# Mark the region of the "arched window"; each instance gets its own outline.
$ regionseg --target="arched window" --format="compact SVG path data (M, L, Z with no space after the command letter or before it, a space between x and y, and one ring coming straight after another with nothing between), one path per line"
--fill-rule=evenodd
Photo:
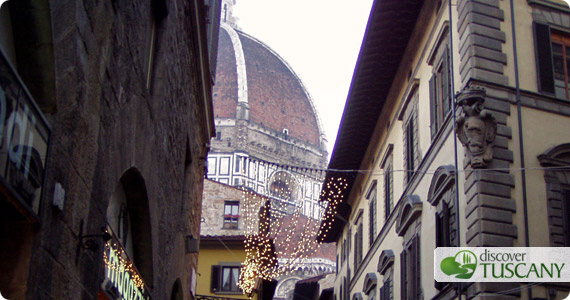
M422 202L418 195L407 195L401 200L402 204L396 222L396 231L398 235L404 238L402 252L400 253L401 299L405 300L422 299L421 279L420 236L420 222L422 210Z
M381 252L378 263L377 270L383 277L383 284L380 290L379 296L380 300L393 300L393 265L395 260L395 256L392 250L386 249Z
M137 269L144 280L147 286L152 287L153 281L152 236L151 232L150 213L146 187L143 177L137 169L131 168L123 174L110 199L107 209L107 221L110 229L119 241L129 257L134 263Z
M454 167L449 165L450 166L442 166L437 169L431 182L428 195L428 202L433 206L437 206L436 221L436 247L451 247L456 245L456 234L457 234L454 221L456 212L455 207L455 172Z
M566 143L557 146L550 149L538 156L541 166L552 168L545 170L544 176L546 185L547 208L550 232L550 242L551 246L570 246L570 166L570 143Z
M436 247L452 247L457 245L457 233L455 221L456 212L455 205L455 170L453 166L449 165L445 166L441 166L436 170L431 182L428 194L428 201L431 205L436 207L437 211L435 216L436 232L435 240L436 242ZM439 290L443 291L445 287L451 285L448 283L440 283L434 280L434 286Z
M363 287L363 291L367 296L367 300L375 300L376 298L376 294L377 278L376 273L372 272L367 274L366 275L364 281Z

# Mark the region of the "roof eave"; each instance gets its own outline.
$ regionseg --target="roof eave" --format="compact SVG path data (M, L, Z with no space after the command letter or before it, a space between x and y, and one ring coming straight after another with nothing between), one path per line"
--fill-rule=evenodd
M377 122L407 46L418 18L423 2L418 0L375 0L373 4L347 98L337 137L329 165L329 169L342 170L355 170L360 169ZM334 225L340 220L336 217L332 227L326 236L319 236L318 239L324 242L336 242L344 226ZM351 172L345 172L348 186L344 194L345 200L349 195L357 173ZM339 172L327 172L327 179L337 176ZM328 194L327 186L324 182L322 195ZM321 196L321 201L326 201L326 196Z

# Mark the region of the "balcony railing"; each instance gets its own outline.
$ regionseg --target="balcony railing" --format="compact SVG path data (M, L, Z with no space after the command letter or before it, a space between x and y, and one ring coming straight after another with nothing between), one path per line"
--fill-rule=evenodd
M242 300L245 298L240 298L222 297L213 296L203 295L198 295L197 293L196 298L196 300Z
M3 193L8 191L6 196L21 210L26 210L32 213L37 218L43 186L45 165L50 132L50 128L31 95L2 50L0 50L0 176L6 189L2 189Z

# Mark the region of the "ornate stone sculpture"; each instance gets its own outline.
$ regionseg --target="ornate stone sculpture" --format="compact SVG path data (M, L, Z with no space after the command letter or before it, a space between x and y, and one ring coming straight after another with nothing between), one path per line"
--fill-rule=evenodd
M486 93L485 89L477 87L468 86L460 92L456 94L457 104L462 107L461 116L457 119L456 126L456 133L466 152L466 157L473 168L483 168L487 166L493 158L493 143L495 139L497 130L497 124L495 118L490 111L484 109L484 104Z

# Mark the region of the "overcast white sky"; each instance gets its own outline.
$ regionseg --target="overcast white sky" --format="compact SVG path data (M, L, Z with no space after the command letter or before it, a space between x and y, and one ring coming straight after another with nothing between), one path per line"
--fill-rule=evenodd
M329 155L332 151L343 110L371 7L373 0L289 0L285 1L269 0L237 0L234 10L234 16L239 18L238 24L244 32L264 42L286 60L303 82L315 103L329 142Z

